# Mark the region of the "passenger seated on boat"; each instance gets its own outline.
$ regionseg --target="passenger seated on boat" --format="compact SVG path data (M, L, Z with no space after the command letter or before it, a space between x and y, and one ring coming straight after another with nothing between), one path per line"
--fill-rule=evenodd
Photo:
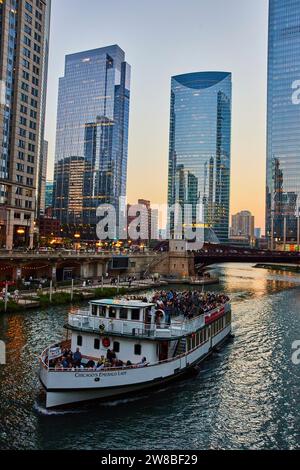
M116 352L115 354L114 350L112 350L108 349L107 354L107 359L110 363L114 362L112 361L117 359Z
M81 365L82 358L82 354L80 353L80 349L78 348L77 347L76 351L73 356L74 365L78 367L82 366Z
M56 361L52 359L52 360L49 361L49 367L50 369L54 369L56 364Z
M61 360L58 360L55 365L55 370L63 370L64 368L62 363Z
M87 362L86 367L86 368L91 369L93 369L95 366L95 362L91 359Z
M129 359L126 363L127 368L128 367L131 367L132 365L132 363Z
M102 362L98 361L97 365L95 366L95 370L98 371L103 370L105 368L105 364Z
M68 369L70 366L71 365L68 360L67 357L63 357L61 363L61 364L64 369Z
M71 356L71 358L73 354L71 350L69 349L64 349L62 352L63 357L67 357Z
M102 355L98 361L98 364L104 364L106 359L104 359L106 358Z
M117 359L112 359L111 364L110 362L110 367L117 367Z
M140 363L137 364L137 367L145 367L147 365L147 361L146 357L143 357Z

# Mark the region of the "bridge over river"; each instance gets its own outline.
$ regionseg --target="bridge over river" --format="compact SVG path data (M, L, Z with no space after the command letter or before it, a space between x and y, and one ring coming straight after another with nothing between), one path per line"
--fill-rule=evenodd
M206 266L218 263L232 262L243 263L247 262L262 263L286 263L300 265L300 252L275 251L254 249L224 245L205 245L203 249L193 253L196 267Z
M168 277L172 276L182 278L193 276L199 271L207 266L218 263L235 262L242 263L246 262L257 263L282 263L300 266L300 253L290 252L268 251L224 245L214 245L206 244L200 251L170 251L167 242L161 251L151 251L134 253L120 254L109 251L103 251L99 253L84 253L56 251L43 253L33 252L0 252L0 281L13 281L30 278L34 279L45 278L60 281L68 280L72 278L89 279L101 278L109 273L110 277L121 275L147 276L156 273Z

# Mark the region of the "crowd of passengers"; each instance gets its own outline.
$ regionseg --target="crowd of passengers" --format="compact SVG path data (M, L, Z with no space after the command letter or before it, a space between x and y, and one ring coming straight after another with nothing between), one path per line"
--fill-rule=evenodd
M183 315L185 318L190 319L210 311L225 304L229 301L229 297L224 294L220 294L207 292L192 291L188 290L179 292L173 290L169 291L162 291L158 292L154 295L152 300L155 304L157 310L163 310L165 313L167 321L173 316Z
M134 364L130 361L124 362L118 358L114 350L108 349L106 356L101 356L96 363L93 359L89 359L87 363L83 361L83 357L81 353L79 348L77 348L75 353L68 349L64 349L60 357L49 361L49 368L57 370L68 370L87 369L96 371L100 371L107 368L117 368L140 367L144 367L148 365L146 357L143 357L140 363Z
M155 305L150 314L155 314L160 311L164 311L165 315L165 321L167 324L171 322L171 317L183 316L187 319L191 319L202 314L209 312L229 302L230 298L222 293L203 292L186 290L187 291L176 291L172 290L168 291L163 290L156 293L151 299L139 296L129 296L125 299L129 301L132 300L148 303L149 301Z

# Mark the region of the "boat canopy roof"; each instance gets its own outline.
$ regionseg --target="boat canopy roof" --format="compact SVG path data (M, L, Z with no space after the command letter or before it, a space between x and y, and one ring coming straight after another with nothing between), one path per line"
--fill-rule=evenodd
M117 299L102 299L100 300L94 300L89 303L92 305L97 305L111 307L116 307L127 308L138 309L151 307L155 305L154 303L144 302L135 300Z

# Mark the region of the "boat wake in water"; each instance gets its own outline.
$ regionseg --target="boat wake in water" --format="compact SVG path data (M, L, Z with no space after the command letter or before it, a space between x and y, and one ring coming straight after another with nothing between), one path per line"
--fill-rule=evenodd
M34 411L40 415L47 416L59 416L71 414L80 414L86 412L86 410L82 409L74 409L54 410L50 410L46 408L46 406L36 401L33 407Z

